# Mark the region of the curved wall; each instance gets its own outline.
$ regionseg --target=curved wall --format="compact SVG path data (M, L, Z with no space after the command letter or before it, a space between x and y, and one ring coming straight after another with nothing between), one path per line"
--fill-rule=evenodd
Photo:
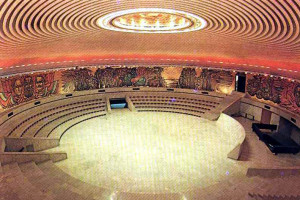
M283 79L279 77L275 77L260 75L253 75L249 74L247 77L247 88L246 86L247 93L250 97L264 103L276 106L279 106L292 112L299 115L300 113L300 83L286 79Z
M211 91L227 94L231 93L234 89L234 77L236 72L195 67L173 66L130 66L104 66L82 67L77 67L49 72L43 72L19 75L3 78L0 79L0 102L2 109L10 108L29 101L58 94L63 94L95 89L121 87L151 87L174 88L180 88ZM247 97L259 102L284 109L296 115L300 115L300 83L296 81L270 76L247 74L247 84L246 89Z
M273 124L279 125L280 117L282 117L288 120L298 127L299 129L300 127L300 115L299 115L281 107L275 104L273 105L267 104L263 102L257 101L256 99L246 98L242 98L241 100L240 107L240 111L241 115L250 119L261 122L262 114L263 110L267 110L271 112L271 116L270 123Z
M229 93L233 90L234 80L234 73L227 71L213 70L197 68L173 67L121 66L96 66L94 67L76 67L65 70L18 75L0 79L0 101L2 108L6 109L20 104L26 102L43 97L47 97L51 95L70 93L77 91L82 91L95 89L121 87L151 87L174 88L180 88L201 90L216 91L223 93Z

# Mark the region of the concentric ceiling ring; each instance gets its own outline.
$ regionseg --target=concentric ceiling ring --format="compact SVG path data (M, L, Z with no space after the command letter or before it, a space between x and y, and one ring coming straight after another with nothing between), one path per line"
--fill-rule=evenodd
M15 0L13 1L3 1L0 5L0 20L1 24L0 33L1 50L10 50L16 47L20 48L22 47L29 48L33 42L50 42L61 38L78 36L83 33L99 31L97 28L97 21L101 16L124 10L149 7L162 7L165 9L176 9L202 17L207 23L206 32L238 39L244 39L256 43L261 43L274 46L284 51L291 51L300 53L300 39L299 35L300 29L300 2L295 0L286 1L256 0L229 0L225 1L213 0L196 1L192 0L168 1L147 1L143 0L129 1L72 0L51 0L47 1L33 0Z
M263 60L276 60L286 62L300 63L300 0L228 0L224 1L216 0L165 0L161 1L145 0L49 0L2 0L0 4L0 59L27 58L37 57L36 52L44 51L44 55L48 55L45 49L50 48L49 57L56 57L55 49L60 49L61 41L70 40L69 43L80 40L82 44L93 44L95 38L101 38L101 41L110 41L111 37L117 37L118 33L110 33L106 30L99 28L98 21L100 17L116 12L133 9L148 8L157 8L179 10L203 18L208 24L200 31L194 31L187 34L177 34L172 42L164 41L159 45L155 45L161 54L172 54L165 50L164 46L171 50L176 49L176 55L194 55L194 52L208 52L217 57L233 57L245 59L251 54L252 59ZM147 41L143 42L137 37L133 38L129 33L124 40L139 42L139 45L126 45L133 48L128 50L128 54L135 53L137 47L144 47L137 50L148 49ZM208 47L211 43L210 37L212 41L218 38L218 43L236 43L241 48L229 54L230 46L221 46L212 50ZM98 55L104 52L113 54L116 48L125 46L115 44L106 49L104 43L95 43L99 44L94 52ZM79 44L75 48L68 50L74 55L78 55L86 50ZM189 40L188 45L176 42ZM204 42L202 35L206 38Z
M177 33L195 31L202 29L207 25L206 21L200 17L186 12L176 10L155 8L141 8L139 9L133 9L120 11L111 13L100 18L97 23L101 27L108 30L125 32L138 33Z

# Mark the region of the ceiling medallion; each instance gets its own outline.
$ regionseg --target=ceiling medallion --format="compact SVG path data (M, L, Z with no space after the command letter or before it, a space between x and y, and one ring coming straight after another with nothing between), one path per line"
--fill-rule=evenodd
M186 12L168 9L152 8L141 8L139 9L133 9L120 11L108 14L98 19L97 24L102 28L115 31L127 32L138 33L174 33L187 32L199 30L204 28L208 23L202 18L198 16Z

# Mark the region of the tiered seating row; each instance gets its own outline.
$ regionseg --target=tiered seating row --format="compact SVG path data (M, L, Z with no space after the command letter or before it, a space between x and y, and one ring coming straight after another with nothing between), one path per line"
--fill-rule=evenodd
M141 106L137 106L138 111L146 111L157 110L174 111L174 110L179 112L181 113L185 113L190 114L195 113L196 116L198 116L205 113L205 112L197 110L188 109L180 107L166 106L162 105L150 106L145 105Z
M72 111L77 109L80 108L92 106L99 104L97 103L90 103L92 104L88 104L76 107L72 107L67 109L57 111L57 112L52 113L45 116L41 116L41 118L40 118L29 126L24 130L21 136L22 136L33 126L42 121L48 121L49 124L49 117L51 120L51 117L56 116L60 114L69 113L68 111Z
M209 111L210 109L204 107L200 107L191 105L185 105L174 103L169 103L169 104L157 102L153 102L147 103L149 102L143 103L144 102L140 102L138 103L134 103L136 108L143 107L141 108L146 107L158 107L163 106L172 107L176 107L189 110L187 109L191 108L191 110L198 109Z
M183 97L169 96L147 95L142 95L138 96L134 95L136 96L130 96L130 98L133 104L138 111L145 111L164 112L168 112L186 114L194 116L201 117L204 113L213 109L218 105L219 105L219 102L217 102L201 99Z
M142 100L143 101L153 101L153 100L157 101L161 100L163 102L181 102L187 104L193 103L192 104L207 106L212 107L214 108L217 105L219 105L219 102L215 102L201 99L187 98L171 96L152 96L148 95L150 96L130 96L131 100L134 101Z
M13 135L14 132L17 128L19 133L21 132L22 133L21 136L22 136L33 126L38 123L42 121L44 121L50 117L56 115L60 113L71 111L77 108L84 107L92 105L96 105L100 103L102 103L105 105L102 99L98 99L94 100L77 102L56 107L38 113L26 119L16 126L13 130L9 132L8 136ZM30 126L27 125L30 124Z
M200 117L205 116L206 112L210 112L218 107L224 96L213 94L214 96L192 93L190 91L180 90L174 92L165 91L155 88L141 88L141 91L133 91L129 88L125 89L122 88L115 91L92 91L60 96L61 97L53 97L41 100L38 104L31 102L27 104L21 105L12 112L6 112L0 121L1 137L20 139L26 147L31 145L29 138L33 138L36 145L39 139L44 139L43 144L49 142L45 139L60 139L64 132L75 124L92 118L106 115L106 108L109 104L109 98L127 98L132 106L133 110L135 110L134 106L140 111L168 112L185 114ZM40 147L40 143L39 145L35 147Z
M64 101L59 104L56 102L54 106L50 104L46 110L42 111L40 107L29 111L37 113L30 117L24 119L25 113L15 118L13 121L17 121L17 118L23 118L21 122L14 126L10 123L6 124L8 133L7 136L16 137L49 137L50 133L60 124L71 119L78 117L95 113L105 113L106 108L106 104L104 98L99 98L95 99L90 97L91 99L81 101L70 99L72 101Z
M105 107L101 106L92 106L94 107L83 108L61 115L55 116L55 118L42 125L41 127L37 126L36 126L38 129L35 128L33 132L32 131L30 137L32 134L35 138L39 133L41 133L40 137L48 137L52 131L52 130L58 126L62 123L71 119L82 116L90 114L97 112L105 112Z
M69 107L77 107L80 105L82 105L99 101L103 101L102 98L97 97L93 96L86 96L84 101L77 97L75 98L63 99L33 107L26 110L15 115L8 120L4 121L1 125L1 129L5 130L5 132L1 134L7 136L9 136L14 131L21 126L25 124L33 123L37 120L36 117L40 118L52 112L53 112L65 109Z
M88 119L96 117L105 116L105 108L103 108L89 112L82 113L82 111L77 111L76 113L77 115L70 116L69 115L67 119L60 120L51 130L46 132L46 133L39 135L36 136L38 137L50 137L50 133L51 135L53 131L62 125L68 122L72 121L76 119L84 116L91 115L92 115L94 116L89 116ZM64 135L64 132L63 132L59 135L59 139L63 133ZM95 115L92 114L97 114ZM85 120L80 120L83 121ZM47 135L45 134L48 133ZM49 130L49 127L48 128Z
M67 120L63 121L59 120L56 126L51 129L53 130L48 131L48 133L47 138L52 139L60 139L65 133L67 131L74 126L84 121L95 118L100 117L106 116L106 112L103 112L99 110L97 110L89 113L78 115L74 117L68 118ZM39 138L43 136L40 134L35 138Z
M183 114L192 116L199 117L199 114L197 114L197 115L181 111L174 111L174 109L166 110L167 109L162 110L148 109L144 110L138 110L138 112L165 112L172 113Z

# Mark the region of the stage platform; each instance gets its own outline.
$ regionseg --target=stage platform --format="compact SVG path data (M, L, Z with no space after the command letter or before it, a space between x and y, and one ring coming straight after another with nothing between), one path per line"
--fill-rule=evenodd
M60 146L49 151L65 151L68 155L68 159L55 164L74 177L97 186L121 192L146 193L184 193L195 188L206 187L226 179L230 176L241 173L246 174L247 167L237 165L235 161L227 158L227 154L237 145L238 139L242 135L243 128L236 120L224 114L216 121L212 121L202 118L182 114L151 112L132 112L127 109L115 110L105 117L92 119L78 124L65 133L60 142Z

